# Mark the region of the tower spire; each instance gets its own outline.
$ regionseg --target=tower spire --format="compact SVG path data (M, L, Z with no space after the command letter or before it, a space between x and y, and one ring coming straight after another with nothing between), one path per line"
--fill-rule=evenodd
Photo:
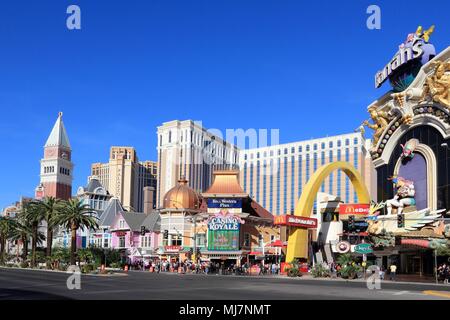
M64 124L62 120L63 112L59 112L58 117L45 145L45 147L51 147L49 146L60 147L64 147L70 150L71 148L70 144Z

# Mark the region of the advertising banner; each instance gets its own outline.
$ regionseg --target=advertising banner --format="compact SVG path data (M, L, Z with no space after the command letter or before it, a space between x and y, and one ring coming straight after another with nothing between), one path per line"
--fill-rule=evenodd
M217 251L234 251L239 250L239 237L240 225L245 222L239 217L234 215L227 210L222 210L221 212L212 216L208 220L208 250Z

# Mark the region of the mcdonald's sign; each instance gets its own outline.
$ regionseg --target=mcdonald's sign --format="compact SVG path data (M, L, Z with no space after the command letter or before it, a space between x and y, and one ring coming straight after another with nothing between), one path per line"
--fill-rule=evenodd
M368 204L341 204L339 207L339 214L342 215L368 215L370 210L370 205Z
M277 225L283 225L296 227L309 228L317 228L317 219L313 218L297 216L293 215L280 215L282 216L278 216L274 217L274 224Z

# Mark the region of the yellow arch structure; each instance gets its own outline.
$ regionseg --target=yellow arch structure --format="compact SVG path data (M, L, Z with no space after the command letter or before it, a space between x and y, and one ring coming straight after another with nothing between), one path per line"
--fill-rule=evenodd
M305 217L309 217L313 207L319 189L326 178L334 171L340 169L345 173L350 180L356 192L360 202L369 204L371 199L368 191L360 174L352 165L347 162L334 162L319 168L312 176L306 185L298 202L295 208L294 215ZM286 258L286 262L290 262L297 258L308 258L308 230L304 228L292 228L289 234Z

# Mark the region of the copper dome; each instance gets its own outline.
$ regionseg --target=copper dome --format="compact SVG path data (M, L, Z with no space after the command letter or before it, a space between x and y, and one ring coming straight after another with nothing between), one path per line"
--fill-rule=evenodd
M200 207L200 195L187 185L188 180L182 178L178 181L178 185L174 187L167 192L164 197L163 204L163 209L179 209L198 210Z

